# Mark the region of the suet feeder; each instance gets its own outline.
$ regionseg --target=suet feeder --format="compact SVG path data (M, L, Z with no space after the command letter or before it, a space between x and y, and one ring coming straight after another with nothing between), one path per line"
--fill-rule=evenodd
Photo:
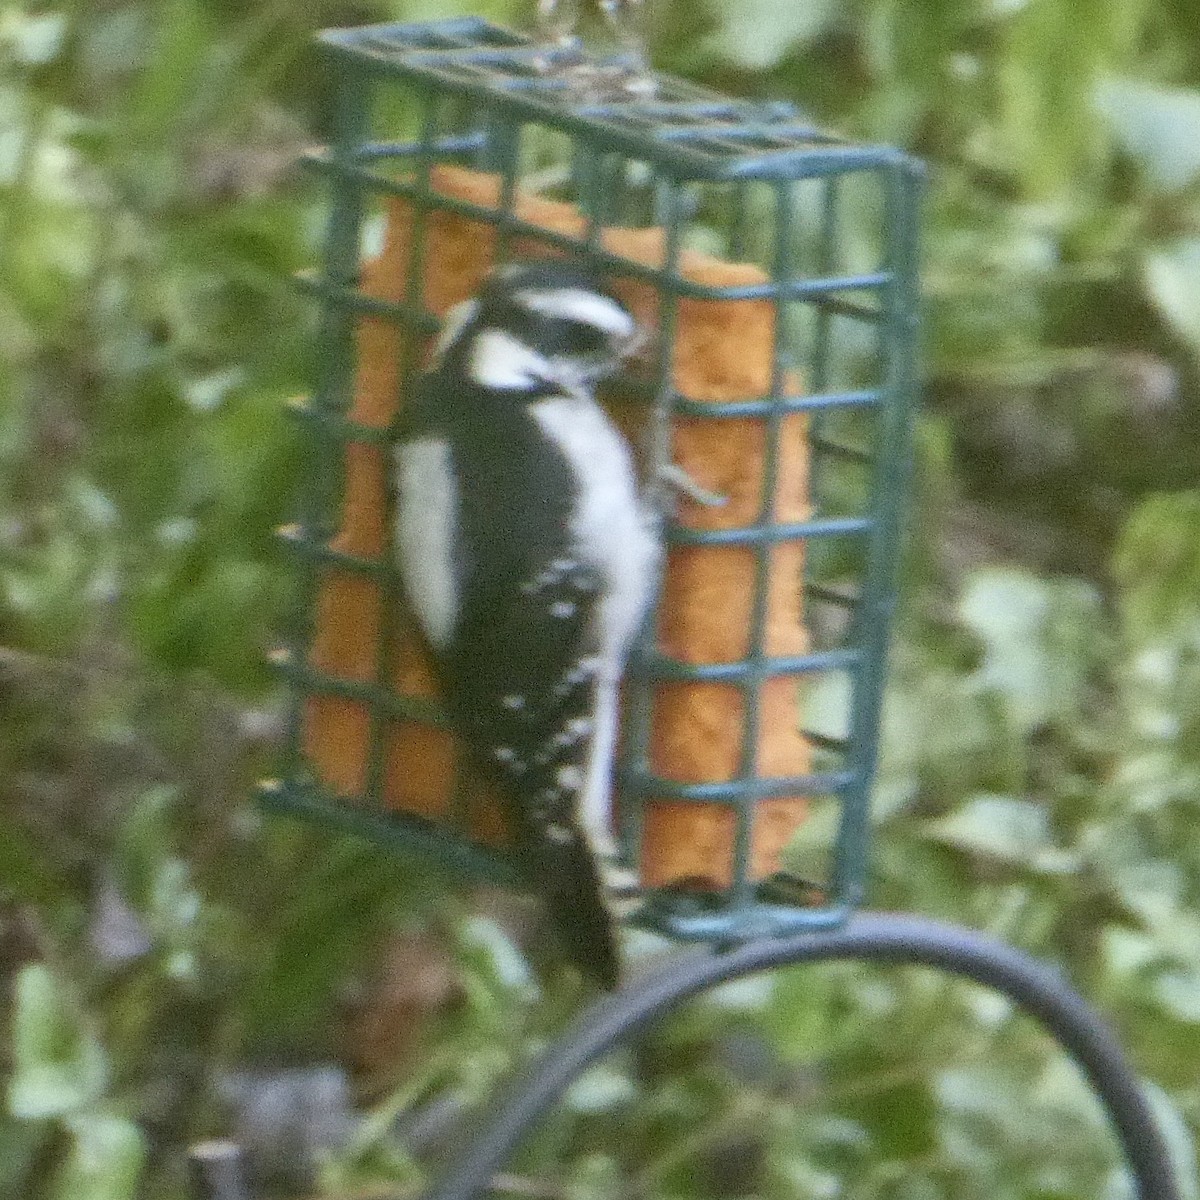
M269 804L404 845L472 875L509 880L503 821L443 721L428 664L402 605L391 557L390 442L429 337L448 307L472 294L493 263L542 255L571 255L601 269L657 340L652 362L605 397L636 442L670 459L721 504L675 496L668 525L669 557L656 610L627 673L618 781L619 840L644 896L639 919L677 938L724 942L838 924L860 903L867 857L868 816L909 453L916 328L915 240L920 169L894 149L851 145L818 130L789 105L741 101L471 19L329 32L320 38L334 90L331 142L307 161L329 185L330 215L323 267L305 282L320 302L319 376L312 398L295 405L310 433L311 461L298 522L284 533L297 556L302 614L291 646L277 657L293 694L287 769L263 791Z

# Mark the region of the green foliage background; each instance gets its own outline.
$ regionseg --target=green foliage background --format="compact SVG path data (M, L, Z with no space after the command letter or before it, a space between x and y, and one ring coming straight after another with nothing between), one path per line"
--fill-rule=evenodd
M256 816L247 796L278 731L278 701L261 664L287 600L287 580L270 542L302 466L280 409L307 381L310 319L287 279L312 257L322 214L289 165L322 118L323 91L304 46L315 27L471 11L523 23L515 1L79 0L0 8L0 958L4 1108L0 1116L0 1195L102 1200L183 1196L182 1146L230 1127L221 1081L247 1064L353 1065L361 1119L314 1166L317 1195L406 1194L423 1175L393 1119L436 1098L473 1105L559 1025L574 999L564 983L536 983L499 924L376 850ZM888 707L872 903L965 921L1056 961L1109 1018L1152 1084L1189 1200L1199 1196L1193 1139L1200 1122L1200 768L1200 6L1185 0L659 0L651 4L657 63L740 94L791 98L850 136L897 142L929 160L933 179L926 213L927 385L903 614ZM838 965L728 988L586 1078L513 1166L509 1185L528 1195L1047 1199L1129 1196L1097 1107L1044 1037L995 998L943 978ZM378 977L398 961L409 992Z

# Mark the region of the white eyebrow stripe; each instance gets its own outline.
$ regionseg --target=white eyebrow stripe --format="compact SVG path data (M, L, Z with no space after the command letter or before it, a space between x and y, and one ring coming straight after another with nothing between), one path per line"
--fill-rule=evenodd
M479 308L478 300L468 299L452 306L445 315L433 352L434 359L440 359L457 339L465 328L477 315Z
M515 299L523 306L534 311L587 324L611 334L625 336L632 334L636 326L632 317L618 304L606 296L580 288L559 288L546 290L524 289L515 292Z
M545 358L513 335L499 329L486 329L475 335L471 349L469 373L474 382L484 387L499 389L525 388L540 379L546 378L549 366Z

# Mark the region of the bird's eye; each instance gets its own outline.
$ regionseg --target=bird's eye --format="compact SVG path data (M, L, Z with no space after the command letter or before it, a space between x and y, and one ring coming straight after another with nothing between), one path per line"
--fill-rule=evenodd
M594 326L578 322L569 322L564 325L563 334L563 348L566 353L573 355L586 355L604 352L609 349L608 337L604 331Z

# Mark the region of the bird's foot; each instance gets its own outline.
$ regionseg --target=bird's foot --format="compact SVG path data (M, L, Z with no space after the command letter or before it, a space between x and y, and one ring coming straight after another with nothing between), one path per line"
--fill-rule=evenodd
M705 507L722 507L728 503L729 497L705 488L700 484L682 467L675 463L668 463L659 470L659 478L662 483L676 493L683 495Z

